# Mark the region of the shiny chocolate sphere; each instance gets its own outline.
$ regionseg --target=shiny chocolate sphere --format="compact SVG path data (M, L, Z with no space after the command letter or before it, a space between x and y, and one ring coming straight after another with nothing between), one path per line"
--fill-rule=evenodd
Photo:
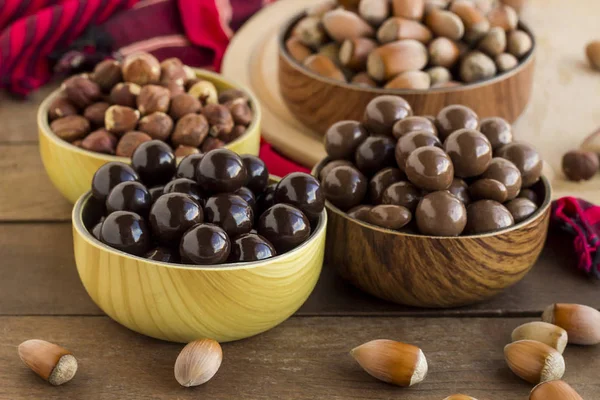
M248 233L239 236L232 241L231 246L231 250L228 261L231 262L248 262L261 260L271 258L278 254L272 244L263 237L257 234L252 233Z
M207 223L203 223L197 225L185 232L181 240L179 248L182 262L197 265L211 265L223 263L228 259L230 253L231 245L230 239L223 229L216 225Z
M459 236L463 231L467 223L467 214L465 206L460 200L449 192L445 190L430 193L424 196L417 206L415 217L419 231L423 234L434 236Z
M204 209L204 213L205 221L219 226L232 238L242 234L250 232L252 228L254 220L254 213L250 205L239 196L228 193L220 193L207 199Z
M323 190L326 198L337 207L344 211L361 204L366 194L368 182L366 177L359 171L355 168L350 166L340 166L333 169L325 178L323 184Z
M467 208L467 214L468 220L465 233L470 234L474 234L487 233L511 226L514 224L514 218L508 209L500 203L492 200L480 200L470 204Z
M298 246L308 239L310 235L310 224L308 218L297 208L287 204L275 204L260 216L257 228L258 234L262 236L270 242L275 248L278 254L284 253Z
M441 148L428 146L418 148L411 153L406 162L405 172L410 182L419 188L431 191L441 190L445 190L449 188L452 182L454 175L454 171L453 164L450 158Z
M198 180L202 188L209 192L215 193L228 192L232 192L245 185L248 178L245 165L242 159L235 153L229 150L221 148L209 151L203 157L198 166Z
M93 197L103 202L104 202L112 189L120 183L128 181L139 181L139 176L136 171L126 164L121 162L110 162L101 166L95 173L92 180L92 193Z
M331 160L340 159L352 159L357 148L369 135L367 131L362 124L357 121L346 120L348 121L340 121L332 125L327 131L325 135L325 149Z
M198 165L203 158L204 154L200 153L191 154L183 158L178 165L176 173L176 177L181 178L187 178L196 181L198 180L197 172L198 170Z
M262 193L268 185L269 177L269 173L264 162L259 158L255 156L246 154L240 156L246 169L247 175L247 179L244 186L248 187L256 195Z
M475 130L463 129L454 132L447 137L444 143L444 149L451 159L454 166L454 172L457 177L466 178L479 176L484 173L490 164L492 157L492 148L488 139L481 133Z
M204 221L204 214L202 208L199 203L190 196L182 193L167 193L158 198L151 208L149 216L149 223L154 237L163 245L169 247L177 244L184 233L193 226Z
M144 219L137 214L129 211L116 211L107 216L102 225L100 233L100 240L107 245L118 250L134 255L141 256L147 252L150 246L151 242L150 232Z
M178 255L169 248L163 247L156 247L145 254L145 258L155 261L163 262L168 263L176 263L180 261Z
M476 113L471 109L465 106L456 104L444 107L438 114L436 118L436 125L440 139L443 141L451 134L456 131L462 129L471 129L476 130L479 126L479 119Z
M281 179L277 185L274 199L276 203L286 203L294 206L301 210L309 219L314 219L318 217L324 209L325 198L319 182L316 178L308 174L301 172L295 172L287 175Z
M394 153L396 144L392 138L385 136L370 136L363 141L358 147L355 154L355 165L362 173L368 176L372 175L386 167L395 166L395 157Z
M392 136L393 127L396 122L407 117L412 116L413 112L409 103L401 97L392 95L382 95L375 98L368 103L365 109L362 121L368 132L373 135L385 135Z
M152 186L164 184L170 181L175 174L177 169L176 163L176 159L172 150L165 142L158 140L153 140L141 144L137 147L132 156L131 165L139 175L142 181L148 186Z
M204 201L202 194L202 190L196 181L188 178L178 178L172 180L164 186L163 193L182 193L186 194L195 199L198 203L202 205Z
M406 178L405 174L397 168L389 167L380 171L371 178L368 190L370 203L376 205L382 203L382 197L385 190L392 184L400 181Z
M135 181L126 181L128 182L123 182L114 187L109 194L106 201L106 209L109 214L115 211L130 211L138 214L141 216L146 216L150 209L152 202L151 196L147 188L142 183Z

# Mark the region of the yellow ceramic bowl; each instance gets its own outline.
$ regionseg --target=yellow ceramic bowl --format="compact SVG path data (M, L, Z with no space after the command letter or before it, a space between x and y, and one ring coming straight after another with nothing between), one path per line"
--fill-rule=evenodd
M78 198L89 190L94 173L102 165L111 161L119 161L129 163L129 158L106 155L85 150L75 146L59 138L51 131L47 117L49 105L62 91L58 89L42 102L38 110L38 124L40 151L42 160L46 171L51 180L60 193L72 203L76 202ZM202 70L195 70L197 77L213 82L219 91L230 88L239 88L243 90L249 95L251 107L254 113L254 119L244 135L230 143L225 147L239 154L247 154L258 155L260 140L260 131L261 111L258 101L252 92L246 88L232 82L213 72Z
M207 337L223 342L243 339L260 333L272 328L290 317L306 300L312 291L320 275L324 254L327 219L327 213L323 212L313 234L305 243L290 252L262 261L211 266L190 266L157 262L128 254L109 247L95 239L87 230L86 225L92 224L100 216L94 214L94 207L88 207L91 196L89 192L79 199L74 207L72 216L75 259L80 278L89 295L100 308L114 320L132 330L155 338L178 342L188 342L198 338Z

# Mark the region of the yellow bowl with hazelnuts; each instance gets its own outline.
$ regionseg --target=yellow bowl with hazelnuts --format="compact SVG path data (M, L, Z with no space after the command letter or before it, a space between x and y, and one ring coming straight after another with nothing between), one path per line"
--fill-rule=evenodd
M46 171L54 185L64 197L73 203L89 189L94 174L99 167L110 161L129 162L132 152L142 143L156 139L162 140L171 145L178 159L186 155L223 147L240 154L259 155L261 110L259 103L251 91L213 72L187 67L176 57L160 61L148 53L137 53L126 57L123 61L106 60L98 64L92 73L70 77L40 105L37 117L41 157Z

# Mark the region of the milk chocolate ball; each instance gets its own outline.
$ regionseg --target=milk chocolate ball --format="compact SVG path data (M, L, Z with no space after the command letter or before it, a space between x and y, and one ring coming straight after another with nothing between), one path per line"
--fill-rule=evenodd
M275 203L286 203L294 206L301 210L309 219L317 219L323 210L325 199L320 184L316 178L308 174L300 172L295 172L287 175L281 179L277 186L275 193Z
M359 122L349 120L347 121L341 121L334 124L328 129L325 135L325 149L329 157L334 160L337 159L352 159L356 148L368 137L368 133L364 127Z
M530 217L538 208L536 204L530 200L525 198L516 198L506 203L506 207L509 211L513 217L515 224L523 221Z
M101 166L95 173L92 180L92 193L93 197L103 202L104 202L112 189L120 183L128 181L139 181L139 176L130 166L121 162L110 162Z
M197 225L183 234L179 248L181 256L183 262L198 265L211 265L223 263L227 260L230 252L231 246L230 240L224 230L213 224L204 223Z
M461 129L450 134L444 142L444 149L453 162L455 175L458 177L465 178L478 176L485 172L491 162L492 156L492 149L490 143L483 134L475 130L465 129Z
M435 236L459 236L463 231L467 222L467 214L465 206L460 200L449 192L445 191L438 191L427 194L418 204L415 215L418 229L423 234Z
M135 255L140 256L144 255L148 250L151 242L150 233L144 219L137 214L129 211L115 211L106 217L102 225L100 235L102 242L111 247L124 252Z
M411 153L406 162L405 172L410 182L420 188L432 191L449 189L454 175L454 168L451 159L441 148L428 146L418 148Z
M219 226L232 238L242 234L247 233L252 229L254 218L253 210L246 201L239 196L227 193L221 193L207 199L204 209L204 213L205 221Z
M254 193L248 188L244 186L231 193L240 197L253 209L255 209L256 203L256 197Z
M502 183L507 188L507 200L512 200L517 196L521 188L522 181L519 169L510 161L499 157L495 157L491 161L487 169L481 177L486 178L493 179Z
M182 234L196 224L203 222L204 213L198 202L188 195L181 193L167 193L158 198L151 208L149 216L149 222L154 236L159 242L167 247L179 242Z
M372 208L367 214L368 222L374 225L388 229L395 230L401 229L411 221L412 215L408 209L404 207L396 205L384 205L378 205Z
M394 124L393 129L393 136L397 139L411 132L418 131L424 131L429 133L437 137L437 129L434 123L429 119L425 117L419 116L411 116L398 121Z
M395 165L395 159L394 155L395 143L390 137L382 136L370 136L363 141L358 147L355 154L355 165L362 173L369 176L386 167Z
M198 170L198 165L205 154L199 153L195 154L192 154L185 157L181 160L177 168L176 177L181 178L187 178L196 181L198 180L197 172Z
M474 234L485 233L494 231L514 225L514 220L511 214L507 208L498 202L491 200L480 200L470 204L467 208L467 225L465 231L468 234Z
M249 233L239 236L231 242L231 251L229 257L228 262L247 262L256 261L273 257L277 254L275 249L272 244L268 242L265 238L257 234Z
M521 189L521 190L518 195L517 198L524 198L528 199L537 205L538 203L538 196L536 192L531 189Z
M368 189L370 202L375 205L380 204L382 199L382 196L385 190L392 184L400 181L406 178L405 174L397 168L390 167L384 169L380 171L371 178Z
M198 166L198 180L202 188L210 192L216 193L223 192L231 192L236 190L246 184L247 176L246 168L242 159L235 153L227 149L222 148L209 151L203 157Z
M115 211L130 211L136 213L141 216L145 216L148 214L151 204L151 197L149 192L145 186L139 182L135 181L127 181L119 184L112 189L106 200L106 208L108 213L111 213Z
M255 156L246 154L240 156L246 169L247 175L247 180L244 186L248 187L249 189L253 191L255 195L262 193L268 185L269 177L269 172L264 162L259 158Z
M186 178L178 178L171 181L164 186L163 193L182 193L187 194L194 199L201 205L205 203L202 195L202 191L200 187L196 181Z
M436 125L438 130L439 138L443 141L451 134L456 131L462 129L469 129L476 130L479 126L479 119L476 113L468 107L461 105L451 105L442 109L438 114L436 118Z
M469 188L469 192L470 196L473 200L482 200L487 199L496 201L502 203L507 200L507 190L505 186L500 182L496 180L492 179L483 178L478 180L471 184Z
M170 248L162 247L158 247L153 249L146 253L144 257L148 259L161 262L172 263L178 263L179 259L178 255L173 252Z
M512 126L505 119L498 117L489 117L481 120L479 129L481 133L485 135L490 142L494 151L504 145L512 142L513 140Z
M468 205L471 201L469 194L468 186L466 182L459 178L454 178L448 190L452 194L456 197L466 205Z
M373 207L374 206L366 205L358 205L348 211L347 215L351 218L363 221L368 222L368 216L369 212Z
M333 160L324 165L322 169L319 172L319 179L322 183L323 181L325 176L334 168L338 166L342 166L342 165L354 167L354 163L353 165L350 161L344 160Z
M401 136L396 144L395 151L395 158L398 166L401 170L405 169L406 160L411 153L416 149L421 147L432 146L442 148L442 144L437 137L426 131L415 131Z
M275 204L261 215L257 228L258 234L267 239L275 248L278 254L284 253L296 247L308 239L310 235L310 225L307 217L297 208L287 204Z
M333 169L325 178L323 184L323 190L326 198L337 207L344 211L360 204L366 195L367 189L367 180L365 176L354 167L346 166L340 166Z
M422 191L411 183L406 181L400 181L402 182L397 182L387 187L382 196L382 203L387 204L403 206L412 212L414 212L422 196Z
M533 147L528 144L520 142L513 142L503 146L497 151L497 155L510 161L518 168L521 173L522 181L522 187L527 188L536 183L540 178L542 173L543 163L538 152Z
M373 135L386 135L391 136L394 125L397 121L412 115L412 109L409 103L401 97L390 95L383 95L375 98L369 102L365 110L363 118L363 123L369 133Z

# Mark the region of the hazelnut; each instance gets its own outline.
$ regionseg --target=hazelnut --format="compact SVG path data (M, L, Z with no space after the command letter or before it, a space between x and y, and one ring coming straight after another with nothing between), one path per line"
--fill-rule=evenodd
M488 55L494 57L502 53L506 50L507 42L506 32L502 28L498 27L495 27L490 29L487 33L481 40L478 44L478 49L482 51Z
M329 0L325 1L317 2L306 9L306 14L309 16L315 16L319 17L328 11L335 9L338 5L337 0Z
M517 31L510 32L508 36L508 44L507 46L508 52L518 58L522 58L524 56L530 51L533 46L533 41L529 34L525 32L520 30L515 30Z
M182 145L178 146L174 152L174 154L177 158L181 158L186 156L188 155L195 154L199 153L199 149L195 147L194 147Z
M150 136L145 133L137 131L130 131L125 134L119 141L117 145L116 152L116 156L127 157L131 157L133 153L137 148L140 144L153 140Z
M141 118L138 124L138 130L146 133L154 139L165 141L168 139L173 129L173 120L166 114L162 112L155 112Z
M232 101L240 99L245 102L249 102L249 98L247 94L243 91L238 89L230 88L232 89L227 89L220 92L218 96L218 102L222 104Z
M507 53L503 53L496 56L494 60L499 72L505 72L514 68L518 65L518 61L516 57L511 54Z
M351 80L351 83L361 86L370 87L377 87L377 83L371 78L367 72L362 72L353 76Z
M447 68L439 66L429 68L425 71L429 75L432 86L443 84L448 82L452 80L452 74Z
M394 78L387 83L384 87L387 89L404 89L425 90L430 88L431 82L430 76L427 72L421 71L405 71Z
M180 119L176 124L175 128L171 137L171 141L174 146L184 145L192 147L199 147L208 134L209 129L209 125L205 116L197 114L187 114Z
M169 90L170 98L172 99L176 96L180 94L185 93L185 89L184 84L178 81L172 80L173 81L169 81L161 83L162 84L160 85Z
M325 56L331 60L335 65L339 66L341 63L339 56L341 45L335 42L331 42L319 47L317 54Z
M462 38L465 32L465 27L463 22L457 15L450 11L438 9L434 9L425 16L425 23L430 30L437 36L447 37L449 39L454 40L458 40Z
M174 81L182 86L187 78L187 74L183 64L180 59L176 58L169 58L164 60L160 63L160 67L161 71L160 80L163 83Z
M137 98L137 106L142 115L150 114L154 112L168 112L170 101L170 91L164 87L156 85L147 85L142 87L141 91Z
M425 8L426 0L392 0L392 8L394 16L406 18L416 20L421 20L423 16Z
M444 37L438 37L428 44L429 62L432 66L439 66L447 68L451 68L457 61L460 55L460 50L456 42Z
M92 125L97 126L104 126L105 114L106 110L110 107L110 104L106 102L98 102L93 104L92 104L85 108L83 115L85 118L89 120Z
M197 113L201 110L202 106L199 100L195 97L187 93L179 94L172 98L169 113L173 119L177 120L187 114L193 113Z
M234 125L234 121L231 113L225 105L215 104L208 104L203 108L202 113L206 118L210 127L210 134L214 137L226 137L231 131Z
M106 110L105 117L105 128L109 131L118 135L130 131L134 130L140 117L140 112L132 108L118 105L113 105Z
M590 151L595 153L599 155L600 158L600 129L599 129L594 132L585 138L580 147L581 150Z
M135 83L141 86L151 83L158 83L160 78L161 68L157 59L149 53L136 53L128 56L123 60L122 71L123 77L125 81Z
M338 57L342 65L347 68L358 71L364 71L366 68L366 63L370 52L377 47L377 44L372 40L368 38L364 38L357 38L345 40L341 46L339 52Z
M322 25L330 37L335 41L340 43L347 39L351 39L359 37L372 37L375 33L374 29L366 22L355 13L341 8L337 8L324 14L321 20Z
M205 80L200 80L192 85L188 90L188 93L201 101L202 104L218 104L218 93L216 88L213 83Z
M77 115L78 112L76 107L65 97L58 97L51 102L48 108L48 117L50 121L60 118L72 115Z
M91 133L82 140L80 147L87 150L111 155L115 154L115 151L118 139L116 136L109 132L104 129L100 129Z
M101 99L102 95L100 87L96 83L84 76L79 75L71 77L64 81L61 87L65 92L69 100L79 108L84 108L93 103Z
M515 10L511 7L507 5L501 5L494 8L486 15L492 27L500 27L508 32L513 30L517 27L518 21L518 16Z
M345 76L335 63L328 57L322 54L314 54L307 58L303 63L306 68L322 76L335 80L345 82L346 80Z
M77 147L81 147L82 141L81 139L78 139L70 143L72 144L72 145Z
M140 93L141 87L134 83L126 82L124 83L117 83L111 91L109 96L110 102L114 104L128 107L135 108L137 104L137 97Z
M421 70L427 65L428 59L428 55L427 48L421 43L415 40L409 39L407 40L402 40L386 44L379 47L371 52L367 60L367 71L372 78L378 81L388 80L403 72L411 70Z
M71 115L54 120L50 125L51 130L60 138L68 142L72 142L82 138L90 132L90 122L85 118L78 115Z
M323 44L327 40L327 36L323 27L320 17L313 16L309 16L300 20L294 27L291 35L298 38L303 44L311 48L316 48Z
M217 149L222 148L226 145L225 144L222 140L208 136L203 142L201 148L201 153L205 153L209 151Z
M596 69L600 71L600 41L594 41L589 43L586 47L586 55L591 66Z
M227 139L231 142L237 139L242 136L246 133L246 126L239 125L235 125L231 132L228 136Z
M597 153L580 150L572 150L564 155L562 161L562 169L568 179L573 181L590 180L596 173L600 166L600 165Z
M298 37L290 37L285 43L285 47L292 58L301 63L312 54L312 50L307 46L302 43Z
M370 24L374 26L379 26L389 17L390 13L390 5L388 0L361 0L358 7L358 12L361 17Z
M121 64L115 60L110 59L99 62L94 69L92 76L92 80L97 83L100 87L103 92L108 92L118 83L122 81Z
M469 83L484 80L492 77L496 75L496 66L493 60L482 52L477 51L473 51L466 56L463 60L460 67L460 74L461 78L464 82Z
M247 102L234 100L225 104L228 108L230 112L234 122L237 125L248 126L252 122L253 116L252 111L248 105Z
M425 44L429 43L432 39L432 34L429 28L419 22L399 17L393 17L386 20L377 31L377 38L380 43L387 43L399 40L410 39L417 40Z

